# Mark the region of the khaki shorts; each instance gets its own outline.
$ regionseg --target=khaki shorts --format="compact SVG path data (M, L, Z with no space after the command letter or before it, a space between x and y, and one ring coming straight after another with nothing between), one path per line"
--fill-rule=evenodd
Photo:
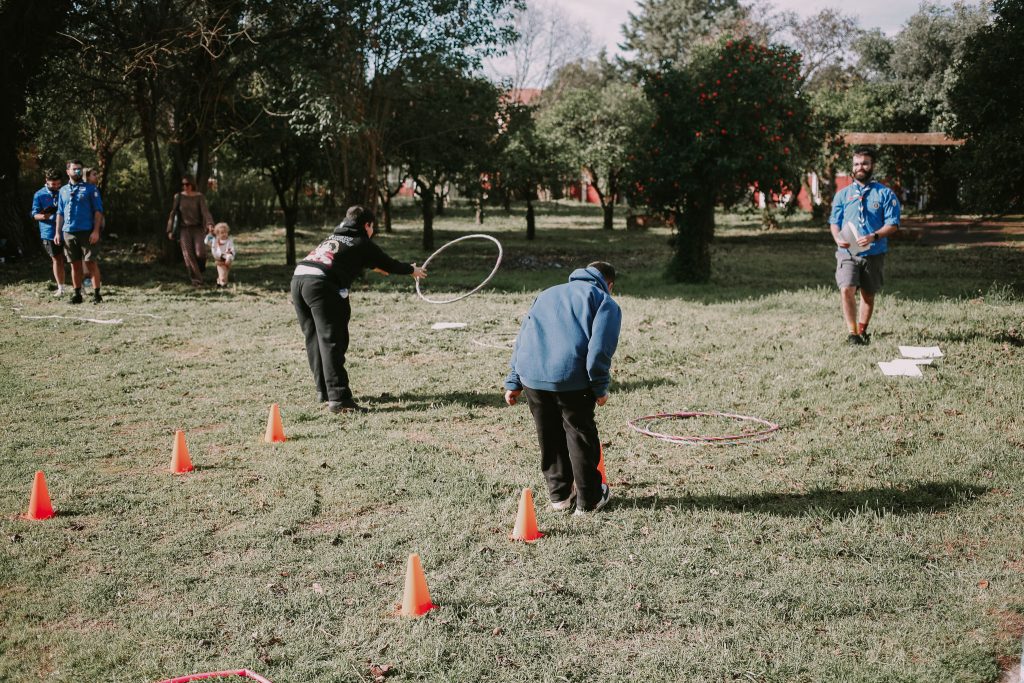
M80 232L67 232L63 233L63 238L64 252L68 261L98 261L98 243L94 245L88 242L92 231L82 231Z
M835 277L837 284L840 288L852 287L859 288L866 292L873 293L881 290L884 282L884 266L885 254L881 254L863 257L853 256L847 253L836 254L837 264Z
M41 242L44 250L50 258L63 257L63 249L52 240L42 239Z

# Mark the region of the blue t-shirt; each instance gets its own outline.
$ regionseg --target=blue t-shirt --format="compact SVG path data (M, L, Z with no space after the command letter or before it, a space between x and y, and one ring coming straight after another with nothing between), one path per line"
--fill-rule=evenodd
M104 212L98 190L95 185L83 182L65 184L60 191L57 205L58 211L63 217L63 232L91 232L94 227L94 211Z
M50 207L54 206L57 202L58 193L50 190L45 186L36 192L33 198L31 213L33 217L37 214ZM56 211L46 219L37 221L40 233L40 238L44 240L53 240L56 232L55 226L56 220Z
M836 193L833 199L829 224L839 226L841 230L847 222L852 222L861 234L867 235L876 232L886 225L899 225L901 208L899 201L894 192L879 182L873 181L864 186L855 182ZM883 237L872 243L868 250L858 255L862 257L886 253L888 249L888 239ZM848 253L846 249L839 249L836 253Z

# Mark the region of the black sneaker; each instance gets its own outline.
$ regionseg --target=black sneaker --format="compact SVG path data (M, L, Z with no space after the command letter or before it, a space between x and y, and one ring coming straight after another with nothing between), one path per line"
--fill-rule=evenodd
M328 404L329 411L336 414L341 413L348 413L352 412L361 413L367 413L369 410L359 405L352 399L348 398L341 401L330 401Z
M69 301L70 304L80 304L83 302L83 298L81 292L75 292Z
M869 333L865 332L860 335L862 340L863 345L869 345L870 343L871 336Z
M97 304L102 303L103 299L100 293L94 290L92 298L92 302L93 304Z
M861 335L854 334L850 334L847 339L847 345L865 345L866 343Z
M573 515L576 516L584 516L601 510L606 506L610 498L610 487L606 484L602 484L602 497L594 507L590 510L582 510L578 505Z

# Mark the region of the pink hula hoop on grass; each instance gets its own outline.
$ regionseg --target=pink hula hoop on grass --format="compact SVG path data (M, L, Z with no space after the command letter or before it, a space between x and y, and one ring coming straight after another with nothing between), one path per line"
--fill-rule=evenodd
M187 683L194 681L232 676L239 676L250 679L259 683L271 683L269 680L253 672L245 669L214 672L201 673L164 680L159 683Z
M778 424L756 417L721 412L687 411L661 413L635 418L628 423L631 428L639 433L673 443L691 445L735 445L758 442L766 439L781 428ZM686 419L695 417L721 417L741 421L759 423L767 428L749 433L717 436L697 435L674 435L657 432L646 427L641 423L664 419Z

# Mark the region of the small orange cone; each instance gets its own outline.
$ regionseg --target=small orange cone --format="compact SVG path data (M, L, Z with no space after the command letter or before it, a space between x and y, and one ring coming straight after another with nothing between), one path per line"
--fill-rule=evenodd
M41 471L36 471L30 498L29 506L26 517L31 520L44 520L52 517L56 514L53 509L47 487L44 473Z
M181 474L193 471L194 467L191 461L187 445L185 439L185 433L181 430L176 430L172 456L172 472L176 474Z
M600 455L599 462L597 468L601 475L603 484L607 484L607 478L605 468L603 445L600 445Z
M266 443L276 443L285 442L286 440L281 419L279 404L273 403L270 408L264 440Z
M516 522L511 537L512 540L531 542L535 541L543 536L538 530L531 488L524 488L521 495Z
M409 556L402 604L399 611L399 616L412 617L419 617L437 606L432 603L425 577L418 554L414 553Z

